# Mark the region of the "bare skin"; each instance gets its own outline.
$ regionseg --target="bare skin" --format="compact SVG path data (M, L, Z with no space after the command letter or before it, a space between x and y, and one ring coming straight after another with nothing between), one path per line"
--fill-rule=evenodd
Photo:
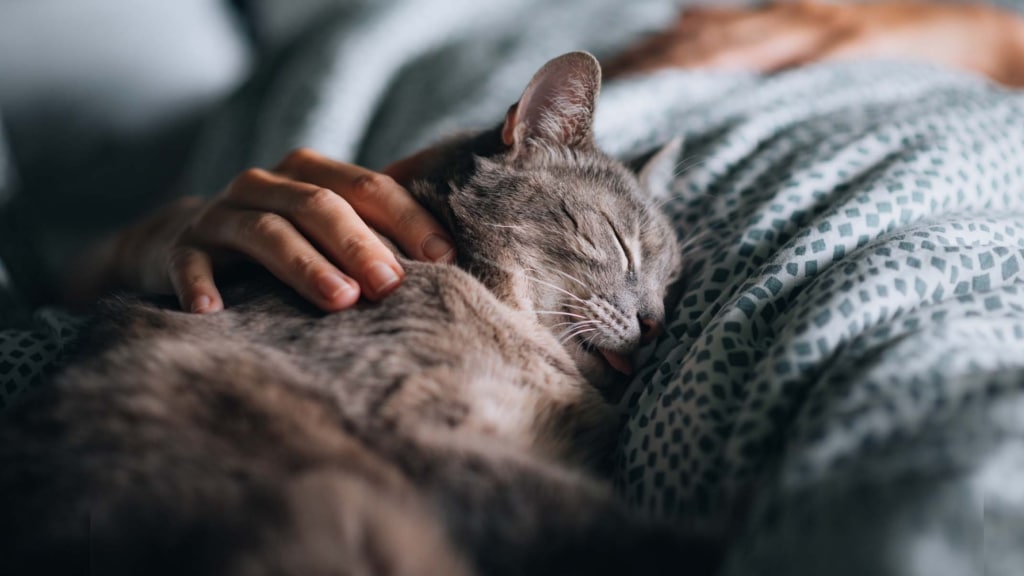
M238 260L256 261L324 311L337 311L351 306L362 296L375 301L389 294L404 278L401 266L373 229L394 241L407 255L420 260L451 260L454 255L449 234L399 184L411 180L427 151L398 162L379 173L326 158L308 149L291 153L272 172L253 168L238 176L220 195L210 200L185 198L91 248L68 284L68 301L86 302L113 288L177 295L182 309L204 314L224 308L216 283L216 272ZM1024 87L1024 19L988 5L944 4L893 0L866 4L821 4L809 1L772 4L756 8L690 8L665 30L644 39L604 64L605 77L625 76L673 67L746 70L770 73L811 63L857 58L915 59L962 68L1012 87Z
M606 76L622 76L672 67L745 70L770 73L811 63L860 58L893 58L919 60L956 67L984 75L1007 86L1024 87L1024 21L1019 16L991 6L947 3L929 3L897 0L862 4L827 4L809 1L777 3L755 8L694 8L683 11L672 26L643 40L604 64Z
M374 301L384 297L399 285L405 272L389 248L374 234L374 229L395 242L409 257L430 261L451 261L455 253L448 233L395 179L406 181L414 175L421 154L407 158L377 173L358 166L334 161L306 148L291 152L273 171L251 169L241 173L214 199L184 198L106 239L88 251L71 284L75 291L66 298L73 302L87 301L113 289L129 289L149 293L176 294L182 309L202 314L221 310L224 305L216 284L215 272L243 259L259 263L315 305L328 312L350 307L362 296Z

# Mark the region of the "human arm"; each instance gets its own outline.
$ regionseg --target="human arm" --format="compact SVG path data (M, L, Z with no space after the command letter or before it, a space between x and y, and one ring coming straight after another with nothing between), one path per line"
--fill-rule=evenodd
M251 260L261 265L320 308L331 312L352 306L362 295L374 301L385 296L399 284L405 272L391 251L374 233L374 229L392 240L410 257L422 260L449 260L453 257L451 241L447 233L392 176L405 180L414 168L415 156L379 173L329 159L311 150L301 149L291 153L273 170L249 169L233 180L222 193L211 199L184 198L95 244L85 251L64 292L68 302L86 302L112 289L129 289L143 292L176 294L183 309L202 313L220 310L224 304L216 284L216 272L239 260Z
M981 74L1008 86L1024 88L1024 18L995 7L980 4L932 3L891 0L876 3L828 4L814 2L776 3L756 8L696 8L685 10L670 27L638 43L605 63L605 74L613 77L672 67L738 69L770 73L810 63L857 58L902 58L944 64Z

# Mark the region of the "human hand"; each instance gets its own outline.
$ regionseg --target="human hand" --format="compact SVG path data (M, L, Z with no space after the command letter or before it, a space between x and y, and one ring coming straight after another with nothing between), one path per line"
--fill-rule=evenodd
M990 6L890 1L861 4L824 4L804 2L776 3L754 8L694 8L685 10L670 28L641 41L605 64L606 76L613 77L671 67L735 69L769 73L810 63L855 58L891 58L914 59L953 66L983 74L1008 85L1024 86L1024 21L1019 17Z
M407 255L420 260L452 260L454 253L449 234L391 176L329 159L305 148L289 154L273 171L251 169L242 173L219 195L208 201L187 197L112 237L100 251L105 284L148 292L176 294L183 310L202 313L223 309L223 301L215 283L215 270L241 258L257 262L324 311L336 311L353 305L361 294L374 301L390 293L402 280L404 272L391 250L374 234L373 229L394 241ZM416 156L394 165L395 178L408 175Z

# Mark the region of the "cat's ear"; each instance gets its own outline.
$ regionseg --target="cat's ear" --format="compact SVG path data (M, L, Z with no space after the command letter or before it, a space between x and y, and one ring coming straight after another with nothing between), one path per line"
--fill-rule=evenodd
M683 136L676 136L644 161L638 172L638 178L643 188L651 195L655 197L661 197L668 193L676 174L676 169L683 144Z
M572 52L553 59L545 64L535 75L525 90L520 100L509 109L502 130L502 139L505 145L517 149L532 142L553 144L571 147L586 147L592 145L592 122L601 81L601 68L595 57L585 52Z

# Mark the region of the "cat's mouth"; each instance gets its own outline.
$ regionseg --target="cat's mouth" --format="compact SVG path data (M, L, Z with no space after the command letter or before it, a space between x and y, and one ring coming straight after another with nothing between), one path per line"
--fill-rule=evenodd
M632 375L633 371L632 359L628 355L597 347L585 341L581 341L582 348L589 354L599 357L613 370L627 376Z

